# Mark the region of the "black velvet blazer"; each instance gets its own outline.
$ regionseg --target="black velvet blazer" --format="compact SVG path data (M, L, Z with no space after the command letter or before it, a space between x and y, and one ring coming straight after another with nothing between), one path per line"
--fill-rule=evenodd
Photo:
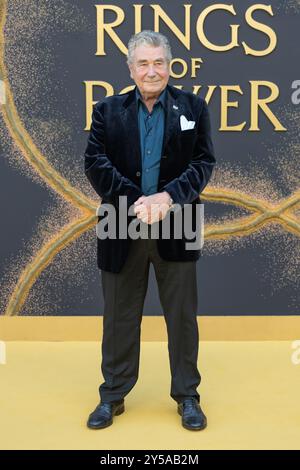
M142 195L141 186L142 163L141 158L137 108L134 89L127 93L110 96L93 106L92 122L85 154L85 173L91 184L103 202L113 204L117 211L119 210L119 196L127 195L127 208L131 205ZM158 186L158 192L167 191L175 203L179 204L184 215L184 204L192 204L194 210L196 205L201 203L200 195L210 179L216 160L215 160L208 107L205 100L190 92L184 91L167 84L166 89L166 100L167 108ZM122 239L118 238L97 239L97 264L100 269L119 273L128 255L131 238ZM174 238L174 231L171 227L171 239L160 238L156 241L160 257L170 261L186 261L197 260L201 254L201 250L187 250L185 246L186 241L191 242L183 237L179 239ZM196 122L194 129L181 130L180 115ZM131 222L136 216L127 216L127 223ZM193 229L197 227L193 211ZM174 214L170 213L171 221Z

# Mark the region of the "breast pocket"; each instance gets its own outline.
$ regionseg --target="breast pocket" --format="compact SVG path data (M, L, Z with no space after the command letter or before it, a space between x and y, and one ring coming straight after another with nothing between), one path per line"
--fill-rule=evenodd
M196 131L196 129L194 128L192 129L181 130L181 136L185 137L186 136L190 136L195 135Z
M194 145L196 140L197 134L197 129L193 128L195 129L189 129L182 131L181 130L180 138L181 148L185 156L187 157L192 153Z

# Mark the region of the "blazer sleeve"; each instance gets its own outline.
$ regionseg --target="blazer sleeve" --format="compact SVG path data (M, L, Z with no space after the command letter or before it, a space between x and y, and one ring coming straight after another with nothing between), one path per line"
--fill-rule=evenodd
M171 196L174 202L182 206L190 203L198 197L209 181L216 161L214 154L214 149L211 137L211 127L209 113L207 104L205 100L203 100L203 104L198 122L197 131L197 137L195 145L194 155L191 160L186 169L181 175L167 183L160 191L167 191Z
M100 197L105 199L108 203L112 204L119 209L119 196L127 196L127 207L129 207L143 194L140 188L129 179L121 174L112 163L105 153L104 128L104 118L98 103L93 107L92 120L86 151L84 155L85 165L85 173L91 184Z

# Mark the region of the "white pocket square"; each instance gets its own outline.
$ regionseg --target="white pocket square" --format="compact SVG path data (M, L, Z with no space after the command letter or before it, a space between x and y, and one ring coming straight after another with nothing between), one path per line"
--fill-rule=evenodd
M186 117L183 115L181 115L180 118L180 123L181 129L182 131L190 129L193 129L195 126L195 121L188 121Z

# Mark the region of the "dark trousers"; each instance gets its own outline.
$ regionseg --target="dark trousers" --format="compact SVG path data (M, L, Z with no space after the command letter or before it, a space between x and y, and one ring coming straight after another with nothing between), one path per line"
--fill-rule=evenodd
M101 270L102 285L104 301L102 352L102 361L101 368L104 380L99 389L100 397L102 402L110 402L119 400L125 397L134 386L138 378L139 369L141 325L144 301L147 291L150 261L153 263L161 303L167 327L169 356L171 375L171 387L170 396L178 403L185 397L194 396L200 403L200 396L196 390L201 381L201 377L197 367L199 339L197 319L197 280L196 261L181 262L167 261L163 260L158 253L156 244L157 239L146 239L131 240L130 251L122 269L118 274ZM154 365L153 376L155 382L155 368L160 365Z

